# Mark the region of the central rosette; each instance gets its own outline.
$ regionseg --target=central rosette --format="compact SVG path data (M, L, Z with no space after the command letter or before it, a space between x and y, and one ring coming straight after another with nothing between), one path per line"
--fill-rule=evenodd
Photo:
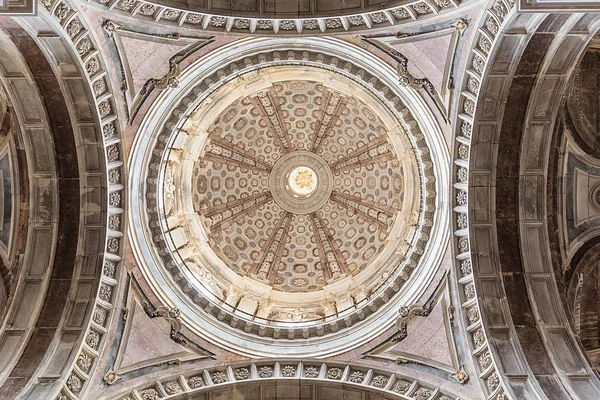
M291 171L288 177L288 187L295 195L308 197L314 192L317 187L318 183L318 178L316 174L310 167L304 166L300 166Z
M308 214L321 208L328 200L333 189L332 174L328 165L322 157L309 151L293 151L280 158L273 168L269 177L269 187L274 199L281 208L295 214Z

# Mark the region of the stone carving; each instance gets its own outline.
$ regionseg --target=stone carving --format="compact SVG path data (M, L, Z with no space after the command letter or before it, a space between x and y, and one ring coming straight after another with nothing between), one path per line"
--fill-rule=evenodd
M210 24L215 27L220 27L225 25L226 23L226 18L224 17L213 16L210 21Z
M105 322L107 314L106 315L106 311L100 308L96 308L94 311L93 316L93 320L98 324L103 326Z
M458 153L459 157L463 159L467 159L469 155L469 151L468 146L467 146L463 144L458 147Z
M464 275L468 275L472 274L472 266L470 258L461 262L461 270Z
M186 17L186 22L193 24L199 24L202 20L202 16L203 15L190 13Z
M478 308L474 306L475 307L470 307L467 311L467 315L468 319L471 324L477 322L479 319L479 315Z
M86 342L88 346L96 350L100 339L99 334L93 331L90 331L86 337Z
M122 376L117 374L114 370L114 366L111 366L103 378L103 382L108 385L112 385L118 381L122 378Z
M406 9L404 8L398 8L400 9L392 10L392 15L398 19L400 20L405 19L410 17L410 15Z
M489 351L485 351L479 358L479 362L480 366L484 369L486 369L492 365L492 359L490 354Z
M239 368L234 371L234 375L237 380L244 380L249 378L250 376L250 372L248 368L242 367L243 368Z
M73 19L75 20L71 21L67 27L67 32L70 37L73 38L83 29L78 19Z
M78 393L81 389L82 387L82 383L81 379L74 375L71 375L67 380L67 384L66 382L67 387L70 391L74 393Z
M472 126L469 122L463 122L461 125L461 134L467 138L471 138Z
M373 23L382 23L387 21L387 19L384 13L380 12L378 13L374 13L369 15Z
M144 15L153 15L156 10L156 6L152 4L146 3L142 5L142 6L139 10L140 13Z
M109 229L115 230L119 230L120 228L120 215L116 214L109 216L109 218L108 225Z
M80 55L83 56L87 54L92 48L90 40L87 38L85 38L81 40L77 46L77 50Z
M391 390L397 393L403 394L407 392L411 385L411 383L403 380L398 380L394 385Z
M463 191L458 191L456 197L456 198L458 205L466 205L467 203L467 192Z
M103 126L103 135L105 139L111 138L111 137L115 136L115 129L113 124L111 123L110 123Z
M150 388L152 389L147 389L142 391L141 394L142 400L157 400L161 397L160 396L156 389Z
M102 27L110 39L111 38L115 35L114 34L119 27L119 26L114 23L114 22L110 20L106 20L102 23Z
M261 378L269 378L273 376L273 368L269 366L263 366L259 369L258 373Z
M169 308L162 306L157 307L156 309L152 310L152 307L148 303L144 303L143 306L145 313L151 318L155 318L160 317L164 319L169 323L171 327L170 334L170 338L177 343L184 345L188 343L180 332L181 326L180 310L177 308Z
M316 29L320 26L319 25L317 20L305 20L303 24L303 27L306 29L311 30Z
M383 388L386 386L388 379L389 378L383 375L378 375L374 377L372 381L372 385L379 388Z
M435 2L440 8L444 8L450 6L451 4L452 3L448 0L435 0Z
M109 205L115 207L119 207L121 203L121 197L120 193L115 191L116 192L111 192L109 196Z
M351 373L349 377L349 381L353 383L362 383L362 382L364 378L364 373L360 371L355 371Z
M341 20L336 18L334 19L329 18L331 19L325 19L325 26L330 29L337 29L342 27L342 25Z
M124 10L128 10L130 9L136 4L137 0L120 0L117 2L117 6L122 9Z
M500 384L500 381L497 373L493 372L487 379L487 385L489 390L493 392L497 389Z
M110 302L112 294L112 287L103 284L100 286L99 297L100 299L106 302Z
M172 395L181 392L181 387L177 382L171 381L173 382L169 382L164 385L165 392L169 395Z
M473 69L479 73L482 73L485 66L485 62L483 58L479 56L474 56L472 64L473 65ZM476 92L476 90L471 90L474 92Z
M468 99L466 100L465 100L463 105L463 109L465 113L471 116L473 116L475 109L475 104L472 100Z
M105 275L110 278L114 278L115 276L115 263L111 261L106 260L105 262L104 260L104 269L103 267L104 275Z
M491 34L495 35L498 33L499 29L499 27L496 21L491 18L489 18L486 22L486 27Z
M219 384L227 382L227 376L222 372L217 371L211 375L211 378L214 384Z
M62 3L56 8L55 13L55 15L61 20L65 19L67 16L70 10L70 9L66 4Z
M181 12L177 10L172 9L168 9L164 11L161 17L162 18L169 20L174 20L178 18L181 14Z
M307 366L305 369L304 374L306 377L311 378L316 378L319 376L320 368L319 368L315 366Z
M473 284L469 284L464 287L465 297L469 300L475 298L475 289Z
M294 377L296 373L296 369L294 366L290 365L285 365L281 370L281 375L284 377Z
M106 158L107 158L109 162L113 162L118 161L120 156L119 151L119 147L115 144L111 145L113 146L108 146L106 149Z
M469 244L468 237L464 236L458 239L458 250L463 253L468 251L469 249Z
M420 2L420 3L415 4L412 6L413 8L417 14L426 14L430 12L431 10L428 4L424 2Z
M113 168L115 169L111 169L108 174L109 179L109 183L118 184L120 181L120 170L117 168Z
M114 254L118 254L120 245L119 244L119 239L114 237L112 237L107 240L107 251L110 253Z
M95 58L91 58L86 64L86 70L89 75L93 75L97 73L99 69L99 64L98 59L94 57Z
M472 92L475 94L478 92L479 86L479 82L473 77L469 77L467 84L467 88ZM465 157L460 157L463 158L467 158Z
M105 117L109 115L111 112L111 107L109 101L106 100L101 102L98 105L98 111L101 117Z
M419 388L414 394L413 396L415 400L427 400L431 398L431 391L425 388Z
M452 374L451 375L452 378L456 379L459 383L464 384L468 381L469 377L467 373L465 372L464 367L463 365L460 365L458 370Z
M459 182L466 182L468 179L468 173L467 169L463 167L459 167L457 170L457 178Z
M468 225L467 220L467 215L465 214L458 214L457 217L457 226L459 229L463 229L467 228Z
M466 20L462 19L459 19L452 24L450 26L455 28L460 36L462 36L465 31L468 27L468 24Z
M408 307L404 306L400 308L399 313L400 315L397 320L396 324L398 331L391 339L392 342L397 342L401 341L407 337L408 333L407 329L408 323L412 318L416 316L425 317L429 316L433 307L433 302L431 301L420 307L415 305Z
M473 335L473 339L476 347L479 347L485 344L485 337L483 332L481 328L478 328Z
M329 368L327 371L327 377L330 379L338 380L341 379L343 372L342 368L334 367L333 368Z
M257 23L257 28L261 30L265 30L272 29L272 27L273 25L271 20L258 20Z
M190 377L187 382L188 382L188 386L192 389L196 389L204 386L205 384L203 378L198 376L193 376L195 377Z
M484 53L489 54L491 49L491 43L488 38L484 36L480 36L480 38L478 44L479 49L481 49Z
M247 19L236 19L234 22L234 28L237 29L243 30L248 29L250 25L250 21Z
M348 19L351 25L355 26L362 25L364 24L364 20L362 16L358 15L354 15L356 16L350 16Z
M82 371L87 372L89 369L91 365L92 360L88 355L84 354L80 354L78 357L76 364Z
M159 79L153 78L150 79L145 83L140 92L140 96L145 96L154 88L161 90L169 88L177 88L179 84L178 76L179 78L181 71L179 64L188 56L188 52L184 51L176 54L169 59L169 69L166 75Z
M280 29L285 30L290 30L294 29L295 25L295 24L293 20L283 20L281 21L280 22L280 26L279 24Z

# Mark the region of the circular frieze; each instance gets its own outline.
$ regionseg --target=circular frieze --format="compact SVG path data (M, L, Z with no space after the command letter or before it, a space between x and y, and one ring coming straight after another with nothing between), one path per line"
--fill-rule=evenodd
M160 109L153 109L140 129L159 127L152 135L141 135L134 148L131 169L141 176L132 178L132 238L142 269L159 296L182 310L182 317L192 330L226 347L248 355L277 354L280 345L298 355L332 354L356 345L388 326L368 323L372 318L393 323L394 304L415 302L440 263L448 232L434 229L447 221L435 211L445 205L437 201L436 192L447 187L435 179L433 159L447 159L441 134L425 135L405 104L420 104L417 97L407 96L386 67L356 47L329 39L310 42L261 40L226 47L182 76L180 90L165 92ZM292 339L304 342L296 349L278 342ZM251 335L244 348L235 345L241 336ZM435 144L435 156L427 145L431 139ZM427 119L427 129L436 125L432 119ZM414 270L422 278L413 281ZM418 118L428 115L424 108Z
M274 165L269 177L269 186L274 200L282 209L295 214L308 214L320 209L329 200L333 187L333 179L331 171L326 162L318 155L308 151L295 151L284 156Z

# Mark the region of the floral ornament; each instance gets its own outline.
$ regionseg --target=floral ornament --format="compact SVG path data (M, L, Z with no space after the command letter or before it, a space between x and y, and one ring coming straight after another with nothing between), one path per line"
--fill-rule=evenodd
M477 322L479 319L479 313L477 307L472 307L468 309L467 314L468 319L471 324Z
M499 377L497 373L495 372L488 377L487 382L488 389L493 392L494 391L497 389L500 383Z
M247 369L249 368L241 367L243 368L239 368L234 371L234 375L237 381L238 380L244 380L249 378L250 376L250 371Z
M257 23L257 28L261 30L267 30L272 29L273 25L271 20L258 20Z
M450 376L455 379L459 382L459 383L464 384L468 381L469 377L467 373L465 372L464 367L463 365L460 365L458 370Z
M464 275L470 275L472 272L472 266L470 258L461 262L461 270Z
M318 377L320 369L318 367L314 366L308 366L305 368L304 375L309 378L314 378Z
M341 27L342 25L340 19L335 18L333 19L326 19L325 23L327 28L332 29L336 29Z
M239 29L241 30L248 29L250 25L250 21L247 19L237 19L234 21L234 25L233 25L235 29Z
M403 394L407 392L411 385L411 383L403 380L398 380L394 385L391 390L397 393Z
M283 377L294 377L296 372L295 366L287 365L282 368L281 373Z
M479 358L479 362L480 366L484 369L486 369L492 365L492 359L490 354L489 351L485 351Z
M213 16L210 21L211 25L215 27L219 27L224 26L226 22L226 18L224 17L217 16Z
M305 20L303 23L303 28L311 30L316 29L319 27L318 22L317 20Z
M280 29L285 30L290 30L294 29L295 25L294 21L292 20L281 20L279 24Z
M147 389L141 392L141 396L143 400L158 400L160 397L158 393L155 389L151 388L152 389Z
M110 385L111 385L118 381L122 378L122 376L117 374L114 370L115 369L112 365L102 379L105 384Z
M462 182L466 182L468 178L468 174L467 169L463 167L459 167L457 170L457 177L458 181Z
M353 383L362 383L364 376L363 372L359 371L355 371L353 372L352 372L349 378L349 381Z
M388 379L386 376L382 375L378 375L373 378L372 385L379 388L382 388L386 386Z
M342 368L334 367L333 368L329 368L327 372L327 377L330 379L338 380L341 379L343 372Z
M485 342L485 337L483 332L481 328L480 328L474 333L473 338L476 348L482 346Z
M203 378L199 376L193 376L195 377L190 377L187 382L188 382L188 386L192 389L196 389L204 386L205 384Z
M86 339L86 344L90 347L94 349L96 349L99 343L100 338L98 333L93 331L90 331L87 336Z
M465 236L458 238L458 247L459 251L463 253L468 251L469 249L469 245L468 238Z
M398 8L400 9L393 10L391 11L393 16L397 18L398 19L405 19L411 16L405 8Z
M78 393L81 389L82 387L82 383L81 379L74 375L71 375L68 379L66 384L68 389L72 392L74 393Z
M465 297L469 300L475 298L475 289L473 284L469 284L464 287Z
M174 382L169 382L164 385L165 392L169 395L172 395L181 392L181 387L178 383L173 381Z
M463 109L465 113L471 116L473 116L475 109L475 104L473 100L468 99L464 101L463 108Z
M415 400L428 400L431 396L431 391L425 388L419 388L413 395Z
M464 137L469 138L471 137L472 127L472 125L468 122L463 122L461 125L461 132Z
M84 354L80 354L78 357L76 364L82 371L87 372L89 369L91 365L92 360L88 355Z
M203 15L190 13L186 17L186 21L191 24L199 24L202 20L202 16Z
M211 377L214 384L219 384L227 382L227 378L225 374L221 372L214 372Z
M479 40L478 45L479 49L480 49L488 55L491 49L491 43L488 38L482 35Z
M273 368L269 366L263 366L259 369L258 373L261 378L269 378L273 376Z
M465 214L458 214L457 217L457 226L459 229L463 229L467 228L468 224L467 223L467 215Z
M466 205L467 203L467 193L464 191L458 191L456 197L458 205Z

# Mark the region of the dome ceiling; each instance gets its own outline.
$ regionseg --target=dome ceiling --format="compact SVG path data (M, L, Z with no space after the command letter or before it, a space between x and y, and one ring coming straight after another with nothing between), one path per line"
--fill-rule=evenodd
M384 64L375 64L356 46L329 39L312 38L308 49L302 41L294 41L297 50L285 50L285 60L266 38L226 47L214 59L204 60L180 79L180 88L173 91L152 111L133 153L141 176L149 176L132 195L133 222L140 225L133 239L143 256L145 272L156 282L155 287L179 308L190 326L226 346L249 334L247 354L274 354L277 350L264 342L266 336L279 341L314 338L313 344L292 350L298 354L322 354L326 342L330 353L349 347L343 333L350 328L366 341L374 327L365 320L397 313L396 305L418 295L428 281L412 278L413 272L431 277L448 236L433 227L447 222L437 217L438 193L432 153L443 150L444 146L429 147L429 141L442 138L423 132L412 108L419 102L406 94L398 84L397 74ZM428 116L426 107L417 116ZM334 48L337 56L328 55Z
M207 228L210 246L222 261L237 274L247 276L285 292L313 291L342 278L356 275L367 268L381 253L390 240L389 234L403 203L403 165L388 140L388 129L372 109L362 101L313 81L292 80L278 82L267 88L234 101L215 118L208 130L208 139L202 155L195 164L193 175L194 207Z

